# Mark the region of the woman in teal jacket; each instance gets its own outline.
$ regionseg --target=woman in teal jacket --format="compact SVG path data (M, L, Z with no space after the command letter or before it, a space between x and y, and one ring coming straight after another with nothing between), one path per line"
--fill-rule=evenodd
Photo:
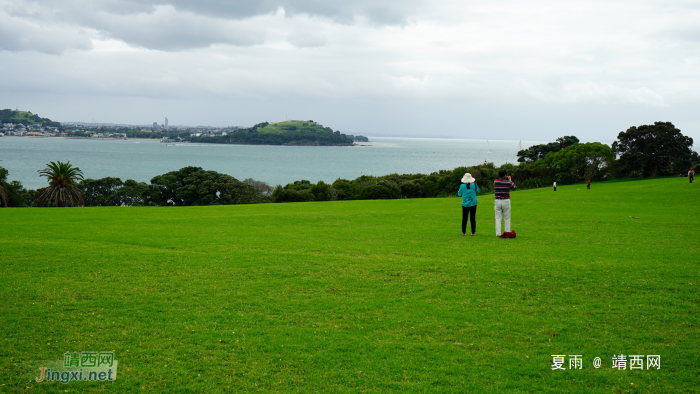
M475 236L476 222L475 218L477 203L476 194L480 193L480 189L473 178L470 173L466 173L461 180L462 183L458 191L458 196L462 196L462 236L466 236L466 226L468 218L470 219L471 227L471 236Z

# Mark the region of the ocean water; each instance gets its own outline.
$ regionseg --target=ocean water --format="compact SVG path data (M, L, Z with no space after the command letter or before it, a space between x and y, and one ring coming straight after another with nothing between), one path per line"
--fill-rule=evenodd
M459 166L471 166L489 161L498 165L517 162L518 141L370 137L370 142L360 143L369 146L333 147L198 144L192 143L166 144L155 141L5 137L0 139L0 165L9 171L9 180L20 180L25 187L33 189L44 187L47 181L37 173L52 161L68 161L82 170L85 177L96 179L110 176L147 182L155 176L187 166L196 166L230 175L240 180L251 178L275 185L306 179L314 183L320 180L330 183L339 178L354 179L362 175L385 175L393 173L429 173L443 169L451 170ZM522 141L523 149L542 141Z

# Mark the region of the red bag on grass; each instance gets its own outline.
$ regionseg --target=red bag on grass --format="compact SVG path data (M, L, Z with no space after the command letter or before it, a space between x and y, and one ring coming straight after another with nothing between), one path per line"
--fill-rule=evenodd
M502 238L512 238L512 239L516 238L516 232L514 231L510 231L512 232L505 232L499 237Z

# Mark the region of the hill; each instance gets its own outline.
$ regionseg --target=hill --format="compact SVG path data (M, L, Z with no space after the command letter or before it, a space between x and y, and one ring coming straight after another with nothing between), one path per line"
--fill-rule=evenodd
M582 185L517 191L512 194L514 240L497 239L493 233L493 196L479 196L476 237L461 237L459 198L448 198L164 208L0 209L0 221L7 230L0 235L3 250L0 293L0 338L3 342L0 372L6 392L55 391L57 383L36 383L32 360L62 360L65 351L114 350L120 371L115 382L72 382L85 392L96 392L103 388L117 392L476 392L560 393L569 392L695 392L700 334L697 272L700 253L692 244L699 219L691 213L699 190L685 179L665 179L598 183L589 191ZM641 370L611 368L614 355L660 355L660 367ZM570 370L569 355L582 355L582 370ZM565 355L564 370L552 370L554 355ZM593 367L594 356L603 359L601 368Z
M9 123L30 125L31 124L40 124L46 126L55 127L59 127L60 123L51 120L47 118L42 118L37 115L32 113L28 111L19 111L7 109L2 109L4 110L0 110L0 123Z
M274 123L270 123L265 126L260 128L259 131L265 133L284 133L301 131L299 132L319 132L326 131L333 132L332 128L325 127L312 121L303 121L294 120L290 121L286 121Z
M356 140L367 141L366 137L342 134L338 131L334 131L329 127L325 127L313 121L301 121L294 120L275 123L262 122L250 128L234 130L230 132L225 136L190 137L189 140L193 142L226 143L241 144L294 145L351 146Z

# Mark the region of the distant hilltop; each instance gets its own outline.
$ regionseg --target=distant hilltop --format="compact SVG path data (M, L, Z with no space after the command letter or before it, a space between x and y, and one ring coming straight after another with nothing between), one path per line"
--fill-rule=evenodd
M4 110L0 110L0 123L8 123L29 125L34 124L40 124L45 126L54 127L61 127L60 123L51 120L47 118L42 118L37 115L32 113L28 111L23 111L7 109L2 109Z
M202 134L189 136L187 140L194 142L233 144L278 145L342 146L353 145L355 141L368 142L367 137L344 134L339 131L334 131L329 127L325 127L311 120L306 121L292 120L274 123L263 122L248 128L224 132L220 135Z

